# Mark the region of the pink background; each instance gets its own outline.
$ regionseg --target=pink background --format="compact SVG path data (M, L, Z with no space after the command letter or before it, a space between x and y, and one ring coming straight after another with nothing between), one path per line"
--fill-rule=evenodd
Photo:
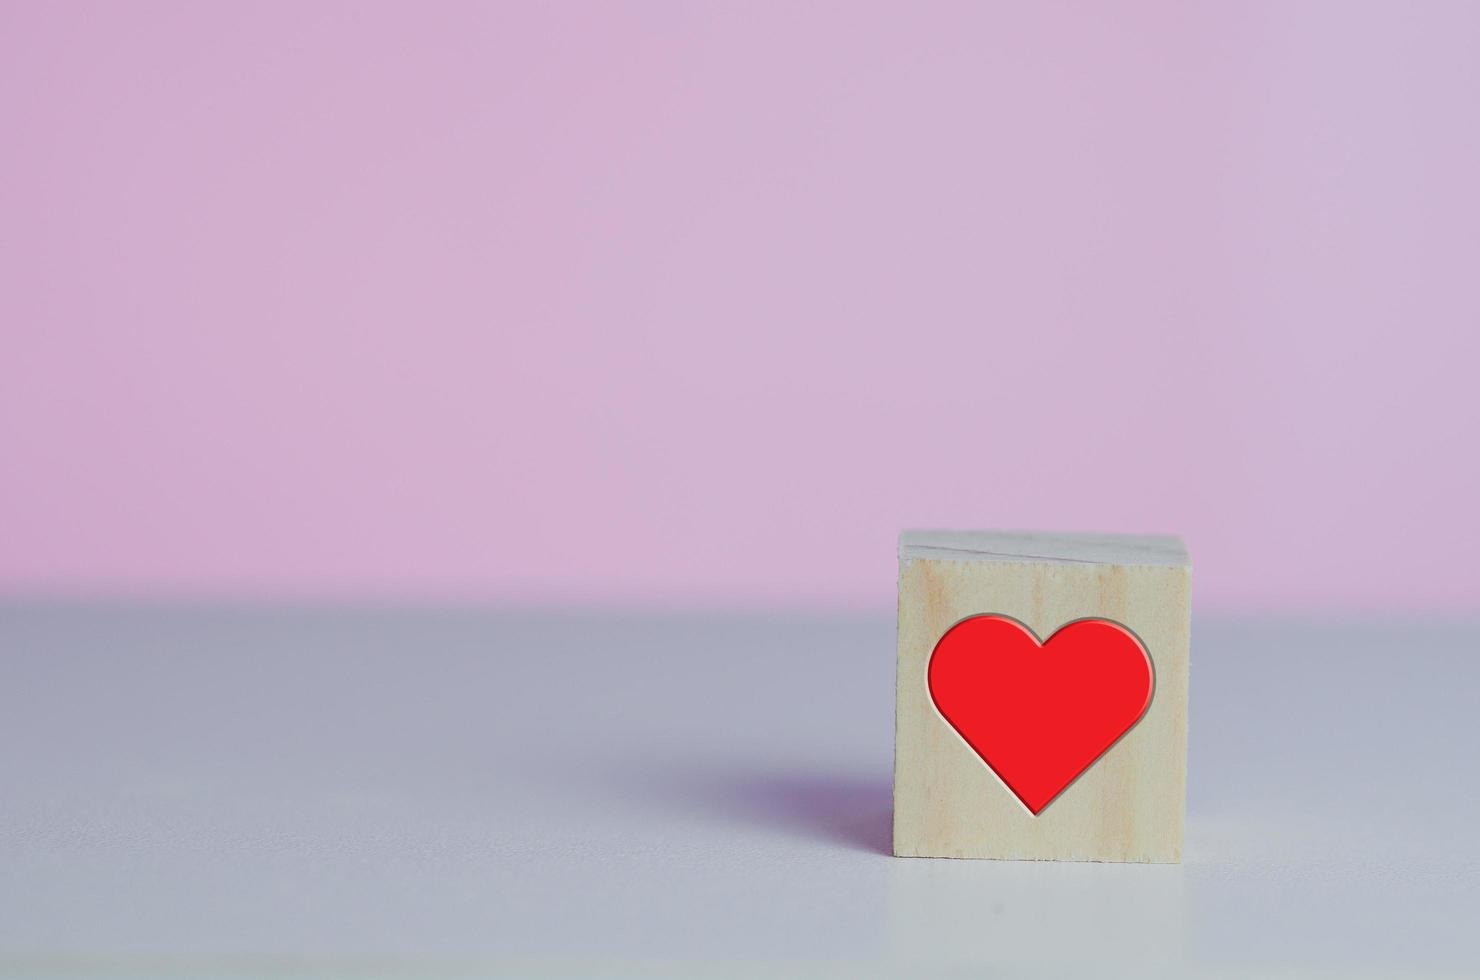
M1200 609L1475 610L1480 603L1480 394L1480 5L1471 3L821 4L0 3L0 591L11 596L213 596L891 608L896 530L910 525L1182 531L1193 551Z

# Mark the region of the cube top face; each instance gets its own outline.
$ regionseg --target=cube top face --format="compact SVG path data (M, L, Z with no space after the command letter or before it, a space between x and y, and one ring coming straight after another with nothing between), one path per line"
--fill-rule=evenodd
M943 561L956 560L1023 562L1084 562L1096 564L1129 566L1152 565L1190 568L1190 558L1180 538L1170 535L1121 535L1030 532L907 530L900 535L899 556L902 563L919 559Z
M901 534L895 773L894 853L901 856L1160 862L1180 861L1185 797L1187 694L1190 629L1190 560L1177 537L977 532L912 531ZM1065 651L1051 639L1067 624L1103 619L1135 637L1149 659L1154 681L1140 718L1035 815L965 736L945 717L931 692L931 659L948 631L974 616L1011 620L1034 636L1016 655L1053 657ZM1054 694L1028 691L1027 701Z

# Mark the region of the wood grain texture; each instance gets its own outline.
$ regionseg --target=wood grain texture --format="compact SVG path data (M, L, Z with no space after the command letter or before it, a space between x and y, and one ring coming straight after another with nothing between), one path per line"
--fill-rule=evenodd
M1190 562L1180 539L1169 537L918 531L901 535L900 556L894 805L894 853L899 856L1143 862L1180 862L1185 805L1187 702L1190 634ZM1147 712L1127 734L1035 818L936 710L925 683L929 658L939 638L958 621L977 614L1007 615L1022 621L1044 640L1067 622L1089 617L1110 619L1131 629L1149 650L1155 673L1155 690Z

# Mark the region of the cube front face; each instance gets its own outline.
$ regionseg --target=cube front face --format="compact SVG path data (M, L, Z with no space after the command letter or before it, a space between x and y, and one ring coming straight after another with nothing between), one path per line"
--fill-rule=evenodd
M1091 536L1041 536L908 532L901 537L894 803L894 854L901 856L1138 862L1180 862L1185 802L1187 698L1190 627L1190 563L1177 539ZM930 657L942 636L957 623L976 615L999 615L1018 620L1045 641L1064 625L1081 619L1106 619L1126 627L1143 643L1153 665L1154 685L1149 705L1140 720L1035 817L941 714L931 696L927 679Z

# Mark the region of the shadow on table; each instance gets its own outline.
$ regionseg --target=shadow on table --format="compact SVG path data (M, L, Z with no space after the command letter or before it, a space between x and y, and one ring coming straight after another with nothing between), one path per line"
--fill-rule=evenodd
M892 813L892 785L888 778L868 779L819 774L752 772L729 773L707 771L694 773L667 772L643 785L659 798L689 811L758 826L789 835L884 855L891 853Z

